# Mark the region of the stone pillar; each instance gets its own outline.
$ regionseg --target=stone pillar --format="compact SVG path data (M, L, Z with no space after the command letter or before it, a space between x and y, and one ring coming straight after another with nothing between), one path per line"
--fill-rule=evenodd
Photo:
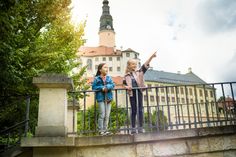
M66 75L60 74L44 74L39 77L37 77L33 78L33 84L35 84L39 89L39 103L38 120L38 124L36 128L35 136L44 136L48 137L53 136L66 136L67 134L67 90L73 88L73 84L72 79L67 77Z

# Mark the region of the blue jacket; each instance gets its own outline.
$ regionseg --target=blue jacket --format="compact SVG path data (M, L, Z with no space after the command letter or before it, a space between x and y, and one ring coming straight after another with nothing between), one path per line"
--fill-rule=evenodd
M112 76L106 76L105 84L105 86L103 81L101 77L102 76L96 76L94 79L94 80L92 84L92 90L97 90L96 94L96 98L97 102L105 101L105 92L101 91L104 89L102 88L107 88L108 90L108 92L106 94L107 101L111 101L113 98L112 89L114 89L115 85L111 77Z

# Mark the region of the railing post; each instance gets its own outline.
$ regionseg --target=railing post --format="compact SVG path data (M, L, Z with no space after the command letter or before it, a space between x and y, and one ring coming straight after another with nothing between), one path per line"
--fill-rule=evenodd
M24 136L26 137L27 136L29 121L29 116L30 102L30 98L31 97L27 96L26 103L26 117L25 121L26 119L25 127Z

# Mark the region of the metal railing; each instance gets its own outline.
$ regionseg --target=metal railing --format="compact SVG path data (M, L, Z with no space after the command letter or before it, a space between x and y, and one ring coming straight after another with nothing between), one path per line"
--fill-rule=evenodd
M1 145L0 149L0 153L1 153L15 146L20 145L21 138L27 136L27 134L29 127L29 115L30 101L30 97L26 97L28 98L25 98L26 102L26 111L24 115L25 115L25 119L22 121L17 123L12 126L8 127L3 130L0 130L0 145Z
M169 130L190 129L194 128L209 127L229 125L236 125L236 105L235 100L236 86L236 82L224 82L222 83L200 84L165 86L150 86L146 88L135 88L136 91L141 90L143 91L143 105L142 110L143 116L142 129L146 132L155 132ZM95 99L95 95L96 91L88 90L84 91L78 91L70 92L70 95L75 98L73 95L80 95L80 99L72 101L79 103L79 108L78 112L72 112L77 115L77 134L82 135L96 135L98 132L98 125L97 121L99 113L98 106ZM125 88L113 89L113 97L111 113L109 123L109 130L114 133L119 134L128 134L131 130L131 110L128 92ZM136 129L140 129L139 120L139 112L137 112ZM137 98L137 105L139 103ZM75 127L73 125L73 132Z

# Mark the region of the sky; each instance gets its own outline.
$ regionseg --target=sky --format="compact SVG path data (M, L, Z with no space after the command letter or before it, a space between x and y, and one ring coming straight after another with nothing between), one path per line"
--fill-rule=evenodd
M152 60L151 65L154 70L176 73L179 71L183 74L187 73L190 66L192 68L192 72L208 83L224 82L231 81L236 81L236 0L109 0L110 12L113 18L113 25L116 35L116 48L124 50L130 48L139 53L142 64L155 51L157 51L157 57ZM84 37L87 41L84 46L98 46L99 19L102 14L102 0L72 0L72 22L77 23L87 20Z

